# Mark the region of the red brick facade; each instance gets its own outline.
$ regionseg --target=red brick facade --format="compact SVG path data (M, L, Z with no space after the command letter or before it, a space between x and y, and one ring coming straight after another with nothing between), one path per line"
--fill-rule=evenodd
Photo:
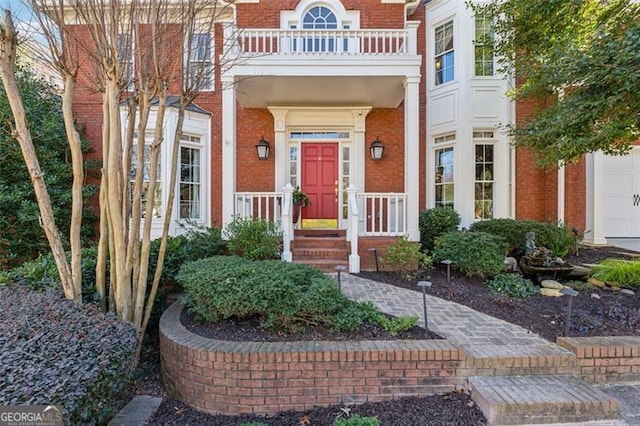
M384 4L377 0L344 0L343 4L346 10L360 10L360 29L373 28L379 29L404 28L406 20L420 21L417 38L418 52L423 58L421 68L422 77L419 92L419 209L426 208L426 195L432 188L431 182L427 183L427 81L426 34L425 7L422 3L410 17L405 17L404 4ZM378 136L386 146L383 162L372 162L367 150L364 163L365 187L358 189L370 192L404 192L405 106L403 102L397 108L374 108L367 114L365 141L366 148ZM269 141L274 141L274 118L266 108L245 108L238 102L236 108L236 191L277 191L282 189L275 187L275 165L273 161L258 161L254 146L262 136ZM544 170L536 167L533 155L519 148L516 154L515 183L516 189L515 218L548 221L557 221L557 174L555 170ZM210 207L212 224L222 223L222 87L219 69L216 65L215 90L201 93L196 100L197 104L211 113L210 153L211 157ZM93 159L100 159L102 119L101 95L97 90L88 58L80 49L82 57L74 108L78 122L83 126L95 149ZM294 10L300 2L293 0L270 0L257 3L243 3L236 6L238 28L280 28L280 10ZM584 161L566 168L565 199L565 222L584 230L586 197ZM530 114L535 105L531 103L519 103L516 107L516 118L520 119ZM224 44L222 27L218 24L215 29L216 62ZM90 37L83 27L74 27L80 41L90 44ZM182 44L173 39L174 47ZM181 55L174 55L174 61L178 61ZM345 105L349 105L349 99L345 99Z

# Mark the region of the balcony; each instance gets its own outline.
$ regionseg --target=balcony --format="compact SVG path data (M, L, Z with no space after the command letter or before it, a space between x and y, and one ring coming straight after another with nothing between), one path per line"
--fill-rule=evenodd
M238 36L237 41L239 50L244 54L259 56L268 54L273 55L285 55L306 56L313 55L336 56L351 56L355 55L370 56L388 55L397 56L416 54L416 47L415 40L410 40L410 30L403 29L399 30L300 30L244 29Z
M320 102L324 105L363 105L385 108L396 108L404 98L404 81L407 76L420 76L421 57L417 52L417 23L410 21L405 29L313 30L248 29L226 28L225 33L227 50L225 56L229 66L223 73L229 83L233 82L237 88L237 100L245 107L262 108L275 105L314 105Z

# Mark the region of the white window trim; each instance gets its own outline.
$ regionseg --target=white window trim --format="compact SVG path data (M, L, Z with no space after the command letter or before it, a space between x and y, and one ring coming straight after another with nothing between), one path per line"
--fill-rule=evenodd
M190 221L198 223L202 222L205 216L205 212L204 203L208 200L203 189L205 176L206 174L203 165L205 161L204 154L205 151L203 141L205 135L201 135L187 132L183 132L181 137L190 137L199 138L200 142L198 143L191 141L180 140L180 144L179 148L188 148L200 151L199 152L199 161L200 179L197 185L199 186L200 196L199 217L195 219L189 218L182 218L181 213L180 186L182 182L181 176L176 181L177 187L178 200L177 219L180 223ZM180 154L178 166L181 167L181 149L179 151ZM194 182L189 182L190 184L194 184Z
M456 20L452 17L450 17L433 26L432 30L433 38L433 55L432 59L433 81L433 85L436 87L442 87L456 81L457 60L456 49L457 36L456 31L457 25ZM453 52L453 75L451 79L437 84L437 79L436 58L439 56L445 57L448 52ZM438 54L436 46L437 41L436 38L436 33L439 28L445 26L451 22L452 27L452 35L453 47Z
M497 129L473 129L473 133L480 132L490 132L494 135L490 137L485 137L485 135L478 137L473 136L472 140L473 142L474 157L473 168L473 175L472 177L474 189L473 218L474 221L484 220L488 220L496 217L496 206L497 202L496 198L497 184L496 176L499 172L497 169L500 164L496 161L498 146L498 140L496 136ZM475 150L478 145L488 145L493 147L493 163L492 161L493 169L492 178L490 181L493 187L492 192L492 218L477 218L475 214L475 204L477 200L475 196L475 185L479 182L486 182L490 180L477 181L475 173L475 168L478 164L475 158Z

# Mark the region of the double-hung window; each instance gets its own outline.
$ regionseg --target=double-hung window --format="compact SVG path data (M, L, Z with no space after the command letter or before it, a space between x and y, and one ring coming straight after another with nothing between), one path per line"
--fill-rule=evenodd
M494 76L494 51L493 44L494 38L491 19L486 14L480 14L475 17L475 29L474 52L474 70L475 76Z
M435 207L454 207L454 146L448 146L435 149L435 177L434 181L435 203ZM434 143L436 146L445 144L450 145L455 143L455 134L451 134L434 138Z
M214 66L213 59L213 54L212 33L192 33L191 45L189 49L188 66L188 73L191 88L198 90L212 90L214 79L213 70Z
M495 142L494 137L494 131L474 131L473 134L475 150L475 219L489 219L493 218L494 202L494 171L494 146Z
M438 85L454 80L454 30L453 21L450 21L440 26L436 27L435 32L435 84Z
M197 220L202 219L202 159L201 138L198 136L186 135L181 135L180 160L180 170L179 193L180 212L179 216L181 220Z
M148 131L145 135L145 141L139 141L137 133L134 134L134 144L132 148L131 169L130 181L131 189L131 193L133 196L133 188L134 182L138 173L137 167L138 161L138 143L144 143L144 154L142 174L143 178L141 214L144 218L147 200L147 193L150 183L151 149L150 145L154 139L154 131ZM162 196L163 192L162 187L162 169L161 154L156 165L157 170L156 179L156 183L153 200L152 217L157 218L163 217L162 205L163 201Z

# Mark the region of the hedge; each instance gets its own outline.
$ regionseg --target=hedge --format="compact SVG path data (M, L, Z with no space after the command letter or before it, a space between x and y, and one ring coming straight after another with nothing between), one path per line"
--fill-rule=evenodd
M35 291L20 285L0 286L0 388L0 405L62 405L64 421L69 424L103 424L116 413L127 394L132 360L136 344L136 332L130 324L117 321L113 315L101 313L95 305L79 305L63 298L55 290Z

